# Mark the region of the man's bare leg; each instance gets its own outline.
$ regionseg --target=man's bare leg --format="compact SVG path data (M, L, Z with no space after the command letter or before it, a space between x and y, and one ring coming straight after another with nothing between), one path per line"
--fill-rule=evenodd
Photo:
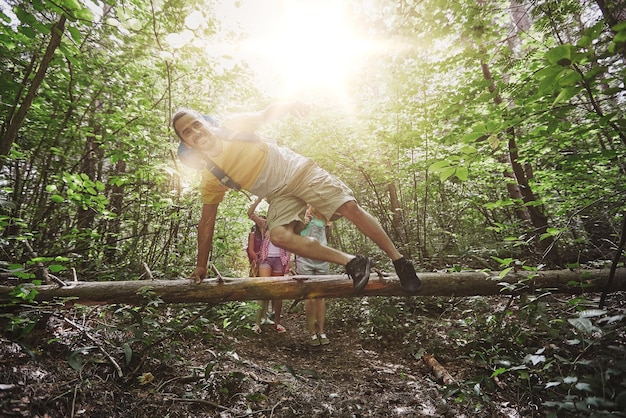
M370 270L371 262L370 258L359 255L355 256L342 252L331 247L320 244L316 239L299 235L295 233L295 222L290 224L272 228L270 232L271 239L274 245L304 257L335 263L346 267L346 272L353 281L354 288L358 292L362 291L367 284L370 276Z
M412 293L418 292L422 286L420 279L418 278L413 265L411 261L403 257L376 219L362 208L354 201L348 201L338 208L338 212L347 219L356 225L360 231L374 241L391 259L402 286L406 290Z
M315 239L294 233L295 223L291 224L275 227L270 232L271 240L273 244L277 246L300 256L330 262L341 265L345 265L355 257L328 246L325 246Z
M371 239L394 261L402 257L402 255L397 249L389 237L375 218L363 209L354 201L348 201L338 208L338 213L350 221L365 235Z
M272 242L277 246L304 257L327 261L346 266L347 273L353 279L355 288L360 292L367 284L370 273L370 258L361 256L354 256L320 244L317 240L301 236L294 232L295 222L291 224L273 228L270 232ZM338 212L347 219L356 225L360 231L375 242L392 260L396 271L401 282L402 287L410 292L418 292L421 288L421 283L410 260L403 257L376 219L362 208L354 201L348 201L338 208Z

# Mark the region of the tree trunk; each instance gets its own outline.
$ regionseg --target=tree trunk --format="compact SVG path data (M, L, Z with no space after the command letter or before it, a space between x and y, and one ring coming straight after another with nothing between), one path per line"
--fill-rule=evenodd
M392 224L396 239L398 244L404 247L407 242L403 218L402 208L399 200L396 186L394 182L390 182L387 186L390 202L390 207L392 214ZM410 253L406 255L410 258Z
M7 156L14 142L30 108L40 86L44 80L45 75L57 49L61 42L61 38L65 28L66 16L62 15L58 22L52 28L50 41L30 86L23 100L21 105L12 119L9 123L5 135L0 138L0 156Z
M543 257L552 261L559 262L559 253L555 246L554 237L550 235L543 239L540 237L548 231L548 218L543 212L542 207L534 204L537 200L531 187L527 174L529 169L525 169L519 161L519 158L516 139L516 135L513 128L510 128L508 146L511 165L516 178L525 204L527 204L527 209L533 226L535 227L534 234L537 246Z
M346 298L366 296L411 296L401 288L397 275L391 275L381 279L373 275L363 293L354 292L351 281L344 274L323 276L297 276L254 278L242 278L206 279L199 285L192 284L191 280L155 280L108 282L72 282L63 288L56 285L35 286L24 285L23 288L31 291L36 290L35 301L51 301L58 298L69 298L68 303L93 303L114 304L118 303L140 305L148 302L143 294L151 294L167 303L208 303L219 304L227 301L326 298ZM484 296L515 293L529 293L543 288L555 293L577 294L585 292L602 292L609 277L610 269L596 270L559 270L538 272L534 278L529 278L530 272L510 273L501 279L498 272L420 273L424 288L417 296L449 296L460 297L480 295ZM626 290L626 267L616 270L610 292ZM14 287L0 286L0 303L9 303Z
M106 225L105 242L104 250L105 264L113 263L117 255L117 246L119 237L122 230L122 214L124 202L124 198L126 193L124 184L119 185L118 183L109 184L110 186L108 210L117 215L108 221ZM115 163L111 176L123 176L126 172L126 161L120 160Z
M595 0L601 10L604 18L608 26L612 29L616 25L626 20L626 0ZM626 43L622 43L619 51L622 56L626 58Z
M527 214L534 228L533 234L539 250L544 258L559 263L559 254L554 242L554 238L551 235L541 240L541 236L548 230L548 219L540 207L534 204L537 200L532 190L526 174L530 168L525 168L520 164L516 137L517 135L514 128L507 129L508 141L508 158L517 184L509 184L507 188L512 198L516 199L521 196L525 204L523 209ZM496 91L495 83L487 63L481 61L481 67L484 78L490 83L489 88L490 92L494 93L494 103L501 106L503 99ZM526 215L520 218L520 211L517 211L519 219L527 219ZM505 173L505 178L510 176Z
M96 141L96 135L98 132L98 127L91 125L94 130L94 134L89 134L85 139L85 151L83 156L80 171L81 175L84 174L93 182L97 181L96 168L98 163L97 150L99 146ZM77 227L80 232L85 232L90 229L94 228L94 224L96 213L92 207L87 205L85 206L79 206L76 215L76 223Z

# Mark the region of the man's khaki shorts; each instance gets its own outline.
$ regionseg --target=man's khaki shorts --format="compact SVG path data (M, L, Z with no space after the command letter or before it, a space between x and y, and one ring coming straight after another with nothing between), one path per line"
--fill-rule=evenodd
M266 197L269 204L267 216L268 227L269 231L278 226L287 225L295 221L300 223L295 228L298 233L304 225L304 218L308 203L329 220L335 220L342 216L337 213L338 208L345 203L356 200L351 190L342 182L311 161L305 166L300 169L292 179L282 188Z

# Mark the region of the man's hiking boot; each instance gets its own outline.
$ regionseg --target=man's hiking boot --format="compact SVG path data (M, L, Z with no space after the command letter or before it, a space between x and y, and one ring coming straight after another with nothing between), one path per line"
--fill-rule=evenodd
M370 258L358 255L356 257L346 264L346 272L353 281L353 285L356 291L359 292L363 290L366 286L368 282L370 276L370 272L371 262Z
M421 280L417 276L415 269L411 261L407 259L403 257L393 262L395 269L400 281L402 288L411 293L415 293L420 291L422 287Z

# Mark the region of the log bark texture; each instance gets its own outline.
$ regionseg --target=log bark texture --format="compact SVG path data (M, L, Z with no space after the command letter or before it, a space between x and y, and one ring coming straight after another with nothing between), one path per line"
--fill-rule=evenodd
M360 294L354 291L351 280L345 275L268 277L260 278L237 278L207 279L197 285L186 279L168 280L149 280L106 282L70 282L68 286L50 285L37 286L21 285L25 290L36 291L35 301L49 301L67 298L67 303L96 304L112 304L117 303L139 305L147 303L145 292L149 291L167 303L206 303L217 304L228 301L325 298L346 298L366 296L452 296L460 297L517 293L527 293L542 289L556 293L575 294L604 291L610 273L609 269L595 270L557 270L537 272L531 279L528 272L511 272L501 279L498 272L473 271L449 273L418 273L423 283L423 288L418 294L412 295L402 289L396 275L380 276L373 273L366 288ZM621 268L616 271L610 292L626 290L626 268ZM0 304L11 301L11 293L16 287L0 286ZM509 289L503 284L511 284L524 283Z

